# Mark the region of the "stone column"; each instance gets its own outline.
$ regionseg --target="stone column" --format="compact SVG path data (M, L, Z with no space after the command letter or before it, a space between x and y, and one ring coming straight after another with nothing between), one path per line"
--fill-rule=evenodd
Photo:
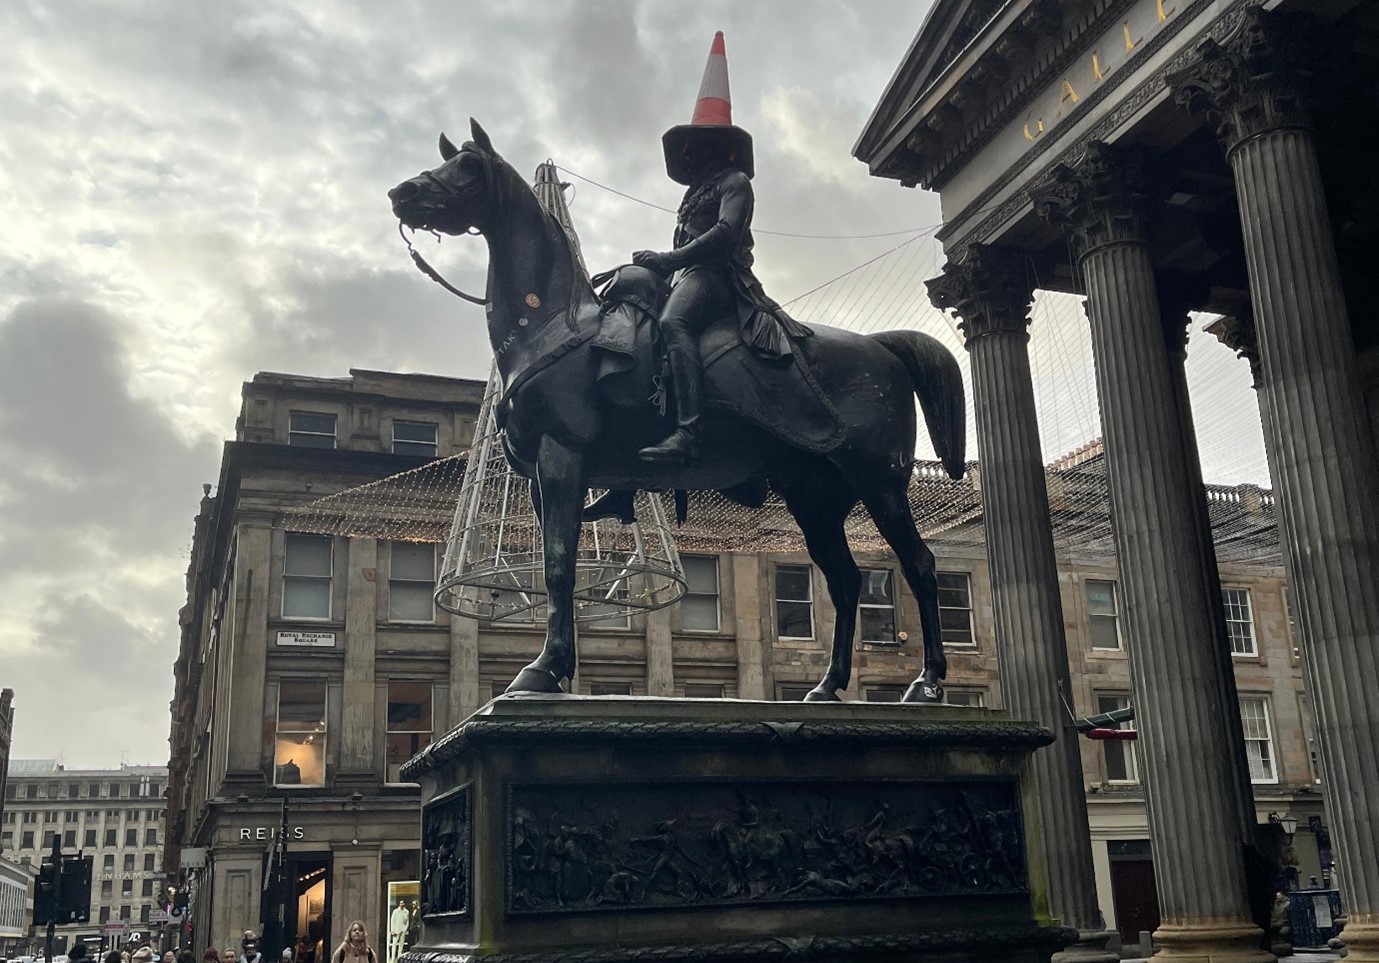
M1052 914L1084 935L1082 942L1056 958L1115 962L1117 955L1105 948L1110 935L1100 921L1078 734L1068 728L1072 695L1048 499L1028 351L1028 310L1033 294L1032 275L1022 255L1010 249L974 244L960 261L946 264L943 275L927 282L933 305L957 313L970 355L982 480L982 501L1002 694L1005 706L1017 718L1035 720L1058 734L1057 742L1032 756L1031 768L1040 814L1047 863L1049 904Z
M673 643L671 625L670 609L666 608L646 613L645 643L646 649L647 695L669 697L674 695Z
M1060 165L1035 201L1040 215L1066 229L1087 296L1107 461L1120 588L1125 600L1125 626L1161 917L1155 936L1163 959L1202 961L1270 961L1274 957L1258 948L1263 934L1251 919L1245 876L1241 789L1231 753L1229 729L1241 727L1236 705L1224 705L1223 661L1215 648L1225 629L1216 627L1198 535L1199 518L1193 504L1202 496L1184 446L1180 400L1167 351L1147 238L1142 164L1134 153L1095 142L1074 166Z
M335 784L345 787L355 782L373 783L377 780L374 755L376 726L375 715L375 686L378 542L373 538L352 537L345 540L345 552L347 561L342 710L341 714L340 767Z
M240 522L236 535L235 582L235 636L222 643L231 646L229 701L232 708L228 715L230 730L224 792L231 795L261 793L265 786L262 756L265 744L265 694L269 612L271 561L273 557L273 533L268 521L256 519ZM268 709L276 714L276 705Z
M479 650L480 644L477 620L453 614L449 618L450 659L449 672L450 705L449 703L450 728L458 726L481 707L489 701L489 692L480 692L479 665Z
M1352 960L1379 961L1379 794L1373 790L1374 773L1379 771L1379 704L1373 693L1379 641L1379 468L1364 401L1307 104L1311 67L1322 62L1307 20L1250 8L1231 36L1202 44L1198 62L1168 79L1180 104L1205 113L1223 145L1233 172L1241 217L1261 371L1260 388L1266 436L1302 636L1310 692L1317 714L1329 815L1349 920L1345 933Z

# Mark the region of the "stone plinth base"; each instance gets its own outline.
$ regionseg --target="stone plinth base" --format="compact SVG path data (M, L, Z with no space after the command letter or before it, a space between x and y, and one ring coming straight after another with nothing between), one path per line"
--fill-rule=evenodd
M1250 922L1226 921L1214 925L1205 921L1191 926L1162 925L1154 932L1153 938L1160 948L1153 958L1164 963L1275 963L1276 956L1260 948L1262 931Z
M918 705L780 703L611 697L525 696L498 699L439 740L404 768L404 776L422 783L423 932L410 957L417 962L499 955L510 960L800 960L837 961L929 959L1042 962L1078 937L1044 918L1043 867L1035 805L1023 776L1030 753L1053 740L1050 732L990 710Z

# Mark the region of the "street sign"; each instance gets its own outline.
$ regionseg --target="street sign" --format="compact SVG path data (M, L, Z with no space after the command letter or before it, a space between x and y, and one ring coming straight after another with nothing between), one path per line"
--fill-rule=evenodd
M159 908L151 908L148 917L148 922L156 924L168 922L168 914L166 910Z
M126 931L128 927L128 923L123 921L108 921L102 925L102 935L106 937L118 937L123 935Z
M180 861L183 869L196 869L205 868L207 860L207 847L183 847L181 850Z

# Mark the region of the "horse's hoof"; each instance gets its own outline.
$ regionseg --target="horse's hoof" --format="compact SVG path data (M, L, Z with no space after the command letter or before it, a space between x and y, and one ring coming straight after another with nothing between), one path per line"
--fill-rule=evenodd
M528 692L537 693L559 693L563 691L561 687L561 680L548 670L532 666L526 666L506 689L505 694Z
M944 689L941 683L937 681L918 679L909 686L901 701L905 703L930 704L942 704L944 700Z
M813 688L805 697L803 701L808 702L842 702L836 691L827 689L821 686Z

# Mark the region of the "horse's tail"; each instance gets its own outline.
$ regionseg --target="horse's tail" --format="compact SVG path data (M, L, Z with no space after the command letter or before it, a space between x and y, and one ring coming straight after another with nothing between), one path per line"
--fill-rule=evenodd
M868 335L901 360L909 373L926 422L934 449L948 474L955 479L961 478L965 470L966 421L965 392L958 363L952 353L933 337L914 330L889 330Z

